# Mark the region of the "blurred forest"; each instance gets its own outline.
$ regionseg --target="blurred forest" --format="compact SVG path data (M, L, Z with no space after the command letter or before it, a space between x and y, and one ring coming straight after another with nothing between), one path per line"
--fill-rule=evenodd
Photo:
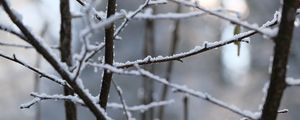
M173 68L170 78L175 83L188 86L190 88L206 92L227 103L239 106L239 108L254 111L258 111L263 103L263 89L266 83L270 78L269 67L271 63L270 59L273 55L273 42L264 38L259 34L250 37L250 44L242 43L240 56L238 58L235 45L229 45L183 59L184 62L174 61ZM40 117L44 120L64 120L64 102L60 101L43 101L29 109L20 109L20 105L32 99L30 93L39 89L39 93L56 94L64 92L62 87L41 78L40 82L36 83L37 76L26 68L7 60L0 59L0 91L2 91L0 98L0 120L34 120L36 116L36 110L38 105L41 112ZM60 25L59 0L10 0L11 6L22 15L24 23L31 28L34 33L43 36L48 43L54 46L59 44L59 27ZM223 40L232 36L233 32L233 25L226 21L222 20L210 15L202 15L202 16L179 20L178 43L176 53L187 51L193 48L197 45L201 45L206 41L210 42ZM183 98L187 96L189 101L189 120L236 120L242 118L227 110L218 107L205 101L183 94L168 94L167 100L174 99L176 104L165 105L165 119L172 120L179 120L183 119L183 106L182 102ZM242 19L260 25L273 18L274 12L280 8L280 0L198 0L205 7L210 9L223 7L240 13ZM114 45L115 51L115 61L120 62L133 61L137 59L141 59L145 57L144 52L145 27L146 21L142 20L132 20L121 34L122 40L116 40ZM175 20L154 20L154 56L160 55L165 56L169 55L172 39L172 33L174 29ZM129 76L114 74L113 78L123 90L124 98L129 106L141 104L142 84L143 77ZM29 64L37 67L52 74L56 74L51 66L37 54L35 50L29 48L25 49L0 45L0 53L15 54L24 61ZM286 90L280 105L280 109L289 109L288 114L278 114L278 120L295 120L300 118L300 92L300 88L292 87ZM300 27L295 27L294 36L289 59L287 76L295 78L300 78L300 49L298 46L300 43ZM102 74L103 70L88 66L84 70L81 76L85 78L83 82L92 95L98 96L101 84L99 78ZM84 21L79 18L75 18L72 23L73 27L72 35L73 39L74 53L79 53L81 49L81 44L79 38L79 33L86 25ZM124 9L127 11L133 11L143 4L144 0L117 0L117 11ZM0 30L0 43L7 43L29 45L16 37ZM175 12L177 5L173 3L163 5L159 5L155 7L155 12L160 13ZM78 119L87 120L95 119L91 112L82 106L78 106ZM159 63L153 65L155 74L166 78L166 73L167 63ZM107 108L108 115L118 120L125 119L122 110ZM99 30L91 38L91 43L102 42L104 37L104 30ZM162 88L161 84L154 83L154 92L153 96L155 101L159 101ZM114 88L110 89L109 101L119 103L119 97ZM82 10L80 5L75 0L71 1L71 11L79 14ZM0 13L0 24L12 24L5 13L1 8ZM106 5L106 1L100 0L96 0L97 5L96 10L105 11ZM180 12L189 12L196 10L182 5ZM132 112L137 119L140 119L140 111ZM100 60L104 53L102 52L95 58ZM120 25L122 21L118 21L115 25ZM159 114L156 110L155 117Z

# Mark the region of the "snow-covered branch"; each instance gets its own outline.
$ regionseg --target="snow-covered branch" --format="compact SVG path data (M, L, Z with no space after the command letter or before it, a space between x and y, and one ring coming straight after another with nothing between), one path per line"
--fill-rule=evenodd
M126 16L125 20L123 21L121 25L117 28L114 34L114 38L115 37L125 28L129 21L131 19L139 13L144 9L150 5L149 2L152 0L145 0L144 5L143 3L140 7L139 5L139 8L132 13L127 15Z
M11 9L6 0L2 0L2 5L4 9L4 10L8 15L11 20L22 32L27 39L25 39L25 41L32 45L50 64L59 74L70 86L74 91L85 103L93 114L98 118L106 118L106 115L103 109L100 108L90 97L86 91L82 90L85 88L80 87L76 82L72 81L74 76L72 76L66 65L61 63L55 55L54 53L48 45L46 45L42 39L36 36L24 25L20 19L20 18L16 12Z
M77 96L74 96L70 95L66 96L61 94L54 95L40 94L32 92L30 95L35 98L32 99L32 100L26 103L20 105L20 108L25 109L25 108L29 108L35 104L44 100L51 100L58 101L56 100L63 101L71 101L75 103L76 104L86 107L86 106L82 100ZM127 110L135 112L135 111L144 112L152 108L168 105L174 103L174 100L168 100L164 101L160 101L149 103L150 104L141 105L127 106ZM123 105L119 103L108 103L107 107L117 109L123 109ZM92 98L96 100L94 101L98 101L97 104L99 101L97 97L94 97Z
M5 24L0 24L0 30L5 31L12 34L17 36L22 39L25 40L26 38L22 33L14 29L10 26L4 25Z
M64 86L67 85L65 81L61 79L56 77L57 76L50 75L44 72L43 72L40 70L31 66L20 60L14 55L12 56L14 57L10 57L0 53L0 55L1 57L14 62L19 64L27 68L40 75L40 77L43 77L48 79L59 84Z
M135 111L144 112L152 108L163 106L168 105L174 103L174 100L166 100L168 101L164 101L152 102L151 103L144 105L140 105L130 106L129 105L127 109L130 111ZM122 109L122 105L118 103L108 103L107 107L114 108Z
M205 42L203 45L199 46L195 46L194 48L187 52L184 52L176 54L169 56L161 56L153 57L149 56L143 59L141 59L134 61L128 61L124 63L115 63L114 66L116 66L119 68L124 68L131 67L135 64L141 65L148 64L166 62L176 60L182 62L182 59L188 57L202 53L213 49L221 47L228 44L232 43L236 41L248 42L250 41L242 40L253 35L257 33L257 31L251 30L253 31L249 31L245 32L235 35L229 39L223 41L213 42L214 43ZM268 21L259 28L264 28L276 25L278 21L278 16L279 12L277 12L274 14L274 18L272 20Z

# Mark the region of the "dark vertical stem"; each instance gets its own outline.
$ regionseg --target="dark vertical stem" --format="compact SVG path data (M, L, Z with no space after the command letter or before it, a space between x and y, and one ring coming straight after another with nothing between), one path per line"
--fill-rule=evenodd
M189 101L188 96L184 96L183 101L183 109L184 107L183 112L183 120L188 120L189 118L189 114L188 116L189 112L188 110L189 108Z
M155 54L155 40L154 21L152 20L146 20L145 27L145 33L144 50L144 57L148 56L149 55L154 56ZM149 78L143 77L143 79L144 79L142 84L143 88L143 94L142 103L144 104L148 104L152 102L153 100L153 95L154 83L151 79L150 81ZM155 110L151 109L150 110L143 113L142 114L142 120L152 120L154 116L154 111ZM152 74L154 71L154 65L146 65L144 69L146 69L150 71ZM155 7L152 7L153 11L154 13L155 11Z
M172 33L173 41L171 41L171 46L169 54L172 55L176 52L176 50L178 42L179 36L180 22L179 20L175 20L174 27L174 29ZM170 81L172 71L174 62L172 61L167 64L166 75L166 80ZM162 101L166 100L168 93L168 86L164 85L162 89L161 96L160 95L160 100ZM159 109L159 119L162 120L164 119L164 108L165 110L164 106L160 106ZM179 5L177 5L176 12L179 13L181 12L181 6Z
M61 61L64 62L69 66L73 65L72 64L72 55L71 51L72 47L71 48L72 40L72 23L72 19L70 11L70 5L69 0L60 0L60 9L61 17L60 36L60 47L61 57ZM66 120L77 120L77 113L76 106L73 102L69 101L65 101L64 104L65 108L65 112L66 116L65 115ZM74 92L66 87L64 87L64 95L74 95Z
M112 24L112 25L106 28L105 31L105 64L113 65L114 53L114 48L113 50L114 42L114 24ZM102 85L100 95L100 106L104 109L106 109L106 107L108 100L108 96L109 94L112 77L112 72L107 71L109 70L104 70L102 81ZM116 8L116 0L108 0L107 7L107 18L114 14L115 14Z
M294 24L296 13L297 7L299 7L300 0L284 0L284 3L282 11L282 15L278 33L274 40L275 40L274 54L274 58L272 68L271 79L269 87L265 104L264 103L261 119L264 120L275 120L277 117L277 113L283 94L284 91L286 87L286 82L285 82L287 66L289 53L290 48L293 34Z

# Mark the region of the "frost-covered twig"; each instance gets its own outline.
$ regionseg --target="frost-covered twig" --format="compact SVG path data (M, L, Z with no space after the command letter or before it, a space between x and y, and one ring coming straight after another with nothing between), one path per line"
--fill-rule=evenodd
M214 11L212 11L199 5L198 2L193 2L182 0L168 0L170 1L187 6L195 8L208 13L209 14L217 17L228 21L235 24L240 25L243 27L244 27L250 30L254 30L262 34L263 35L265 35L271 38L273 38L275 35L272 33L266 31L270 31L269 30L265 30L265 28L259 28L259 27L255 25L251 25L248 23L244 21L242 21L236 18L234 18L227 16L224 15Z
M44 93L43 94L39 94L34 92L33 91L30 95L35 98L30 101L26 103L20 105L21 110L22 109L29 108L35 104L44 100L51 100L58 101L56 100L66 101L70 101L76 104L83 105L81 106L86 106L84 102L76 95L75 96L71 95L66 95L68 96L60 94L52 95L48 95ZM113 119L109 117L105 111L102 111L102 112L104 115L105 120L111 120ZM92 99L96 99L94 96Z
M128 107L126 103L124 98L123 97L123 92L121 88L120 89L120 85L119 87L113 79L112 82L119 96L122 106L123 109L126 116L127 120L134 120L134 118L132 118L132 116L130 112L128 111Z
M24 40L27 38L20 32L14 29L10 26L4 25L5 24L0 24L0 30L5 31L9 33L13 34Z
M67 95L68 96L64 95L54 95L40 94L33 92L30 94L33 98L34 96L34 99L28 102L21 105L20 106L21 109L28 108L29 108L35 104L43 100L56 100L71 101L78 104L84 105L84 104L81 99L80 100L77 96Z
M286 77L286 82L288 86L300 86L300 79L290 78L291 77L287 78Z
M157 107L168 105L174 103L174 100L168 100L164 101L152 102L148 104L142 105L129 106L126 108L130 111L137 111L144 112L150 109ZM107 107L113 108L117 108L122 109L122 105L117 103L108 103Z
M148 56L145 58L141 60L141 59L134 61L128 61L124 63L115 63L114 65L118 67L119 68L124 68L131 67L135 64L141 65L148 64L166 62L176 60L182 62L182 60L181 59L195 55L217 48L221 47L228 44L232 43L236 41L249 42L244 40L243 39L251 36L257 33L257 31L252 31L254 30L245 32L235 35L231 38L227 40L211 43L205 43L201 46L196 46L192 49L190 51L172 55L170 56L160 56L154 57ZM279 12L277 12L274 14L274 18L272 20L268 21L260 27L263 28L273 26L277 24L278 16Z
M66 86L67 85L65 81L52 75L46 74L48 73L43 72L40 70L31 66L20 60L14 55L12 56L14 57L10 57L0 53L0 56L6 59L17 63L27 68L40 75L40 77L44 77L50 80L63 86Z
M143 3L140 7L139 5L139 8L132 13L128 15L126 15L126 17L124 21L122 23L116 30L114 34L114 37L116 37L126 26L130 19L131 19L136 15L142 11L144 9L149 6L149 2L152 0L145 0L144 5Z
M6 0L2 0L2 5L5 11L14 24L19 28L27 39L25 39L25 41L31 44L51 65L59 74L70 86L74 91L85 103L88 107L91 112L98 118L106 118L107 115L105 114L104 110L97 106L95 102L91 99L87 92L83 90L82 86L80 86L75 82L71 81L73 77L70 72L64 64L60 63L60 61L55 56L50 47L46 45L42 39L36 36L25 26L17 15L16 16L17 13L11 9Z

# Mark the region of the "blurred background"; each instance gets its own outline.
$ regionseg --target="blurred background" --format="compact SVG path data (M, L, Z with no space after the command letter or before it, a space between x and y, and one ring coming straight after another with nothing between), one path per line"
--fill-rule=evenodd
M254 111L258 111L263 101L263 94L262 89L269 78L269 73L268 71L271 60L274 42L262 38L261 35L255 35L250 38L250 44L242 43L241 54L237 58L237 50L236 46L232 45L213 50L183 59L183 63L175 61L171 76L172 82L190 87L190 88L206 92L227 103L235 105L243 109ZM19 107L21 104L31 100L30 93L39 89L40 93L56 94L62 93L63 89L59 86L42 78L37 84L35 74L31 71L19 65L1 58L0 61L0 120L31 120L35 119L37 106L27 109L21 110ZM22 15L22 21L33 30L34 33L44 37L47 43L54 45L58 45L60 20L58 0L10 0L12 7ZM180 20L179 37L176 53L185 52L206 41L212 42L230 38L233 34L234 26L228 22L209 15L202 16L188 19ZM280 0L198 0L199 4L211 9L223 7L241 13L241 19L260 25L273 18L273 14L280 8ZM115 61L120 62L132 61L143 58L145 31L145 21L139 20L132 20L120 35L123 39L115 42ZM229 111L194 97L189 97L189 114L190 120L239 120L241 117ZM155 20L154 25L155 54L164 56L169 55L170 44L172 43L172 38L171 34L174 29L174 21L170 20ZM118 75L114 75L113 77L123 90L126 101L128 105L136 105L140 104L140 94L142 90L142 77ZM29 64L37 67L52 74L56 74L50 66L32 49L17 48L0 45L0 52L9 55L16 54L17 57ZM281 109L289 109L288 114L279 114L279 120L295 120L300 118L300 92L300 88L294 87L286 89L281 105ZM40 116L42 120L64 120L64 110L62 101L43 101L38 108L41 110ZM289 61L288 72L288 77L300 78L300 48L296 46L300 44L299 27L296 27ZM98 95L100 88L100 81L102 74L102 70L96 70L92 67L87 67L82 73L83 82L93 95ZM178 93L170 93L167 99L174 99L175 103L166 106L165 119L179 120L183 119L183 107L182 100L185 95ZM84 28L85 24L84 20L78 18L73 20L73 25L74 53L78 53L80 47L79 37L78 33ZM118 0L118 11L122 9L132 11L138 8L138 6L144 2L143 0ZM8 33L0 31L0 42L4 43L28 45L28 44ZM155 11L159 13L175 12L177 6L173 3L157 6ZM166 63L154 64L154 73L162 77L166 77ZM87 109L79 106L79 119L91 120L95 119ZM108 114L117 120L125 118L121 110L112 109L108 109ZM5 13L1 8L0 13L0 23L16 28L9 20ZM93 42L102 42L104 31L99 29L92 37ZM161 89L161 84L154 83L154 100L159 100ZM110 97L110 102L120 102L115 90L112 87ZM77 13L82 11L81 6L73 0L72 3L72 12ZM105 10L106 1L97 1L97 10ZM182 5L181 12L191 12L196 10L183 6ZM134 117L140 120L140 112L134 112ZM103 52L98 55L103 55Z

